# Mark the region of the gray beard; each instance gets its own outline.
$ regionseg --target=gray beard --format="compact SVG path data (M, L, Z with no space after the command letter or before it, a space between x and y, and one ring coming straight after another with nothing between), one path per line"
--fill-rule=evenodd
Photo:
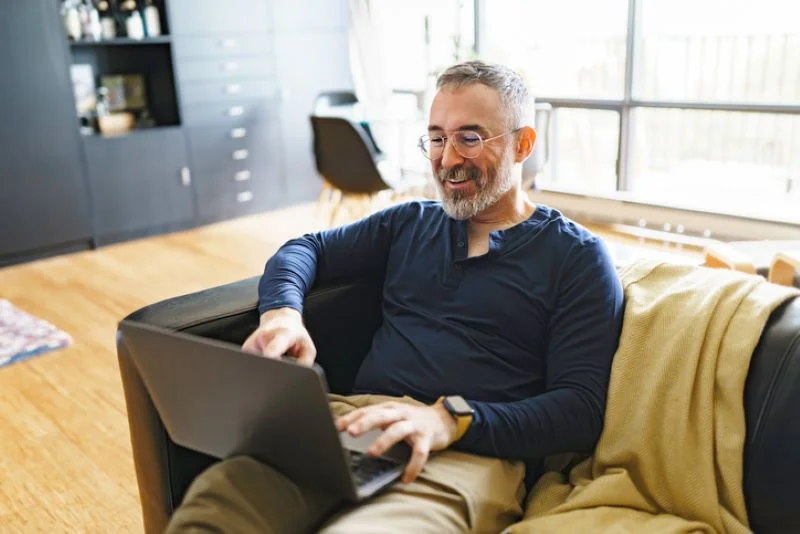
M474 168L467 169L463 167L441 170L436 184L440 194L443 208L447 215L456 220L464 220L472 218L495 204L512 189L514 182L512 175L513 155L512 150L507 150L497 168L489 171L489 176L483 176ZM470 196L463 196L461 192L457 191L448 192L444 187L444 181L449 177L461 178L465 176L476 183L477 192Z

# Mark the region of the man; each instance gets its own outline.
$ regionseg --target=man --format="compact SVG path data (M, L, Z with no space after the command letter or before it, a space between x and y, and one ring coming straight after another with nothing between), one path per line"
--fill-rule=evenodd
M591 452L601 432L610 370L622 320L622 289L602 241L555 210L532 203L521 187L521 166L533 149L536 133L528 124L532 101L521 77L505 67L473 61L450 67L439 78L426 135L419 140L422 151L430 160L442 202L413 202L390 208L353 224L291 240L268 262L259 286L261 322L243 348L273 358L288 354L309 365L315 360L315 347L300 317L305 294L315 281L379 274L384 277L382 323L355 381L353 396L332 399L338 428L356 435L379 427L383 432L369 451L376 455L404 439L414 450L401 482L360 507L341 509L327 496L297 486L267 466L246 458L224 460L198 477L171 523L171 532L182 532L192 526L209 531L300 532L319 527L325 532L498 532L520 519L525 491L540 473L542 457L559 452ZM466 403L473 414L453 415L448 406Z

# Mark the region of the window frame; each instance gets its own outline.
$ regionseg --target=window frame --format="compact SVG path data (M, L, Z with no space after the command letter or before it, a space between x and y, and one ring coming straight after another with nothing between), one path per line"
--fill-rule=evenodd
M713 210L704 211L634 198L629 191L632 147L631 130L634 110L650 108L800 115L800 104L777 104L684 100L634 99L633 92L637 37L640 31L641 0L628 0L628 17L626 29L626 51L623 94L621 99L564 98L553 95L536 95L536 101L552 105L553 111L564 108L617 111L620 119L617 152L616 192L610 195L565 190L550 186L542 186L538 194L567 212L595 222L628 223L644 220L647 226L660 229L667 223L674 227L677 220L685 227L687 233L732 239L762 239L767 238L800 239L800 222L762 218L756 219ZM480 55L487 30L481 14L486 12L486 0L475 0L475 54ZM691 225L681 221L692 221Z

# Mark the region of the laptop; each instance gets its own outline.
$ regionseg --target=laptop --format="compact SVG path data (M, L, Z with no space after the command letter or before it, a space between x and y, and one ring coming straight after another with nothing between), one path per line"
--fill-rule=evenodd
M399 479L410 457L410 449L406 443L399 444L380 457L372 457L365 452L381 432L377 429L354 438L347 432L338 433L328 403L327 382L320 366L306 367L289 358L275 360L246 352L236 345L126 320L119 323L119 333L124 341L171 439L179 445L219 458L241 455L250 456L276 469L299 485L330 492L351 503L367 499Z

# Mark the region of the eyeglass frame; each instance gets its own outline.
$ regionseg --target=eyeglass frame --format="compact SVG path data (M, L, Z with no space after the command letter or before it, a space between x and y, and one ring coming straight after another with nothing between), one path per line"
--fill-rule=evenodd
M516 133L522 129L522 126L506 132L486 139L484 139L479 132L472 130L457 130L458 133L465 132L471 132L478 136L481 142L481 147L480 152L474 156L466 156L463 154L454 146L454 150L462 157L466 159L474 159L480 156L484 148L484 144L490 141ZM447 142L451 136L441 136L441 138L444 142L442 149L442 153L439 157L435 158L430 157L429 153L423 148L424 142L424 138L428 137L429 142L431 139L430 134L422 134L419 139L417 145L427 160L434 161L442 158L447 147Z

